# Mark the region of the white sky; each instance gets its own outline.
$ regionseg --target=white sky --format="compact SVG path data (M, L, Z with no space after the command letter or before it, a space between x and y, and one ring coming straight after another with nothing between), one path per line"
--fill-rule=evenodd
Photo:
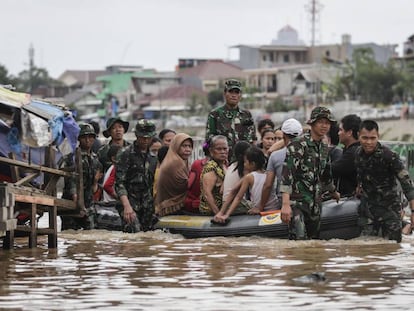
M0 5L1 15L0 38L0 64L5 65L10 74L16 74L28 67L28 50L31 42L35 49L35 65L46 68L52 77L56 78L67 69L102 69L106 66L115 64L138 65L159 70L173 71L179 58L217 58L228 59L230 55L228 47L239 44L269 44L276 36L279 29L288 24L297 30L301 40L310 43L310 28L309 15L304 7L310 4L310 0L1 0ZM400 45L398 50L401 54L401 45L414 32L414 0L318 0L323 5L320 15L319 32L316 37L320 43L340 43L341 35L345 33L351 34L353 43L374 42L380 44L391 43Z

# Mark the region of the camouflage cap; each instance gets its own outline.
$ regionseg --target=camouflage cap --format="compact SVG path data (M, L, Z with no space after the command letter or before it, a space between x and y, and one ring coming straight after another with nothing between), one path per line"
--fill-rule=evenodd
M80 131L78 135L78 137L89 135L93 135L96 139L96 134L92 125L88 124L82 124L78 127L80 127Z
M226 81L225 82L225 91L228 91L234 89L239 89L237 90L242 91L242 86L240 81L235 79L230 79Z
M135 127L135 132L136 136L145 137L152 137L156 135L156 128L154 123L148 120L144 119L139 119Z
M330 110L328 108L319 106L319 107L314 108L311 113L310 119L307 122L307 124L312 124L316 121L320 119L325 118L329 120L331 122L335 122L335 120L331 114Z

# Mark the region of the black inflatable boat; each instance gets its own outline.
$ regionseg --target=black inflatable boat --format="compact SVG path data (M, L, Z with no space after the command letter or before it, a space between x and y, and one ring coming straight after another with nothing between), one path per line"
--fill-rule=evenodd
M279 210L274 212L263 216L257 215L242 215L232 216L228 224L224 225L219 225L211 223L212 217L195 215L173 215L161 217L155 227L175 234L180 234L187 238L194 238L220 236L261 236L279 238L288 238L287 224L282 223ZM358 226L358 212L359 200L351 198L342 200L338 202L331 200L323 203L321 225L321 239L330 239L334 238L343 239L351 239L359 236L360 232Z

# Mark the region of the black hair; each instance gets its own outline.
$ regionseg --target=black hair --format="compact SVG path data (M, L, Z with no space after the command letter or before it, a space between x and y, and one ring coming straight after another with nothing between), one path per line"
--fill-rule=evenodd
M355 114L349 114L351 115L347 115L341 119L342 126L345 132L346 131L352 130L352 136L356 139L358 139L358 133L360 128L361 122L361 118Z
M162 146L158 151L157 156L159 164L161 164L163 161L168 151L169 147L170 146Z
M263 119L259 121L258 124L257 129L258 127L258 132L261 133L262 129L267 125L271 126L272 129L274 129L275 125L273 121L270 119Z
M260 133L261 135L262 140L263 138L264 137L266 133L270 133L274 134L274 130L269 128L264 130Z
M372 120L365 120L361 122L359 130L365 129L369 131L371 131L375 129L378 133L379 131L379 127L376 121Z
M150 146L157 142L161 143L162 145L162 143L161 139L155 136L153 136L150 143Z
M89 124L92 125L92 126L94 129L95 134L98 135L100 132L100 126L98 122L96 121L90 121Z
M246 151L245 156L249 162L252 162L256 164L256 168L259 169L264 169L266 162L266 158L262 150L255 146L252 146Z
M176 132L174 130L166 128L166 129L161 130L158 136L162 141L164 137L167 133L173 132L172 133L176 134Z
M111 160L112 156L116 156L119 150L122 149L122 146L113 144L111 144L109 149L108 150L107 155L110 160Z
M338 145L339 141L339 127L337 123L338 122L331 122L330 131L329 129L328 135L330 139L331 145Z
M234 171L237 170L238 172L239 177L243 177L244 169L244 157L246 150L250 148L251 144L246 141L239 141L234 145L233 149L233 153L235 160L237 163L235 168Z

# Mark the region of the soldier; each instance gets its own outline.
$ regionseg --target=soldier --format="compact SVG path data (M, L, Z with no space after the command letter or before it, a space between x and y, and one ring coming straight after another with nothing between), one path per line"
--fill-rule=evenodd
M222 135L227 138L229 147L229 162L232 154L232 148L238 141L243 140L253 144L257 140L256 135L256 131L253 119L251 113L247 110L242 109L238 106L242 96L242 91L241 84L238 80L230 79L225 82L224 94L225 100L225 105L219 107L211 111L208 116L206 131L206 141L216 135Z
M92 146L96 138L96 135L93 126L89 124L82 124L80 127L80 131L78 137L79 143L79 147L81 150L83 177L84 205L86 210L86 215L80 217L62 216L62 230L69 229L93 229L95 226L95 214L92 208L93 194L92 186L94 182L95 177L98 170L102 170L102 166L97 157L92 151ZM67 177L65 181L62 197L77 202L78 200L78 196L76 186L76 179L73 177ZM74 156L72 152L63 159L63 167L74 167Z
M321 210L321 188L322 182L326 182L326 188L336 200L339 200L339 193L336 192L330 171L326 170L328 159L328 147L322 140L329 130L332 122L335 122L331 115L330 110L324 107L315 107L312 112L310 120L306 121L310 126L310 132L298 137L292 139L290 143L287 147L286 157L282 173L282 180L280 188L282 195L282 204L281 215L282 221L289 224L289 238L294 240L313 238L319 238Z
M128 130L129 126L129 122L124 121L120 118L111 118L106 122L107 129L103 131L103 135L107 138L111 137L111 140L107 143L105 145L101 146L97 153L99 159L103 166L104 174L112 164L112 160L108 158L108 153L110 146L114 144L123 147L130 145L131 144L124 139L124 135Z
M142 119L137 122L135 129L136 140L130 145L118 152L115 166L116 168L116 174L115 189L120 201L118 208L120 215L124 222L124 230L128 232L137 232L141 230L146 231L152 229L154 213L153 190L154 176L157 163L157 158L149 153L149 147L152 137L156 135L154 123L144 119Z
M405 168L403 163L397 154L385 146L378 142L379 136L379 131L378 124L374 121L370 120L366 120L361 122L359 133L359 139L361 146L357 149L355 160L358 186L357 191L361 196L360 215L359 219L362 231L361 235L372 235L376 236L381 235L386 238L400 242L402 237L402 232L401 209L402 209L401 196L397 181L400 183L402 191L408 199L411 211L411 227L414 223L414 186L408 172Z

